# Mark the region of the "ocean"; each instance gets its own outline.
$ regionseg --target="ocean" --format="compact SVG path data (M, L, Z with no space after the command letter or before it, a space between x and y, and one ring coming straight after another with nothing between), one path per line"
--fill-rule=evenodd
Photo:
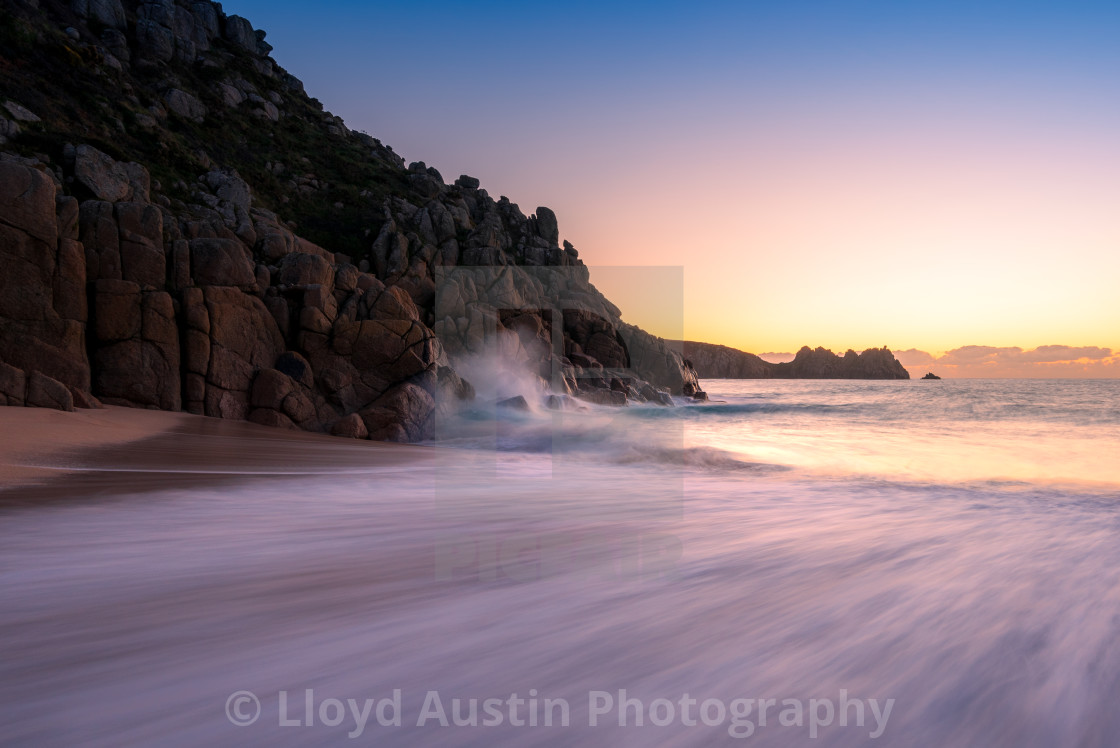
M476 407L437 426L437 444L364 464L341 440L296 441L268 449L216 435L184 435L139 465L140 447L96 460L76 454L67 466L100 476L97 493L77 500L0 509L0 741L6 745L525 746L1116 746L1120 740L1120 642L1120 380L767 381L708 380L709 403L561 410ZM219 456L185 463L175 452L197 442ZM143 473L143 488L115 489Z

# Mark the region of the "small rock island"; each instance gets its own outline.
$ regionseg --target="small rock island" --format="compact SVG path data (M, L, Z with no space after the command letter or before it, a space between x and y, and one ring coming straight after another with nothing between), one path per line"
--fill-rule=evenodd
M941 377L931 372L929 372L920 379L924 380L940 380Z

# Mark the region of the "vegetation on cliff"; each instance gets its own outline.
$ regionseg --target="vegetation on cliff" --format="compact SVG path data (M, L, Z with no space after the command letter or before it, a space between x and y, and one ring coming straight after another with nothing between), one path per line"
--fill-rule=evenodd
M305 93L300 82L273 62L264 32L206 0L11 0L0 16L0 258L6 269L0 280L0 397L4 403L69 407L107 403L199 413L368 438L422 439L432 435L435 415L474 391L456 372L456 360L483 352L496 336L503 355L534 371L555 390L600 403L671 402L666 394L697 394L696 375L665 342L621 321L620 312L593 287L575 248L560 241L556 215L544 206L527 216L507 198L494 199L469 175L449 183L422 162L408 164L376 139L351 130Z

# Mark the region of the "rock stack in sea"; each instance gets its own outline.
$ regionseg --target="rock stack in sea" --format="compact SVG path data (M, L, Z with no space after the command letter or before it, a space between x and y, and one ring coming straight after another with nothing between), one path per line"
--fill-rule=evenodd
M301 82L273 62L264 32L209 1L11 0L0 33L0 390L0 403L69 409L106 403L195 413L356 437L403 440L428 439L437 413L473 396L473 387L456 373L456 359L481 352L496 335L505 354L534 371L556 391L603 403L670 402L666 394L693 395L699 391L695 373L671 345L621 321L620 311L594 289L574 246L560 241L557 217L546 207L527 215L505 197L495 200L469 175L448 184L434 167L404 161L376 138L349 129L304 92Z

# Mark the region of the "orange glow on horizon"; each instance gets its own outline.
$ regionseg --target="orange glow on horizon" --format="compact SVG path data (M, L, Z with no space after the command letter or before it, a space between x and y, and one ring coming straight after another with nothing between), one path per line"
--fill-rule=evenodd
M684 268L686 339L723 344L756 353L820 345L839 351L883 346L940 353L971 344L1032 348L1048 344L1120 348L1120 225L1113 206L1120 204L1120 150L1098 160L1070 145L1044 161L1024 158L1026 144L1012 140L992 146L953 140L889 144L835 142L806 152L792 133L765 151L746 141L730 161L663 148L658 167L691 175L669 195L628 190L608 176L559 211L562 230L592 266L592 279L609 298L620 284L595 276L594 263L680 265ZM630 316L621 302L624 318L662 335L656 320ZM680 195L704 192L705 204L675 201Z
M303 82L351 126L370 131L405 157L437 167L448 181L463 173L477 177L491 194L509 196L527 215L543 204L556 211L562 234L591 266L683 267L683 314L658 308L658 291L643 299L634 279L592 275L592 281L622 309L625 319L667 337L716 342L758 353L821 345L839 351L877 346L945 353L967 345L1033 348L1048 345L1120 347L1120 104L1111 93L1120 68L1115 4L958 5L907 3L838 4L809 9L798 3L716 3L684 10L664 4L598 4L589 24L588 8L556 4L510 15L504 7L451 4L438 14L410 5L322 8L315 21L330 27L330 44L310 43L306 15L283 3L248 3L276 31L277 53L294 54L289 69L307 72ZM503 84L480 90L444 73L460 65L464 29L483 30L497 40L476 50L477 67L501 71ZM412 36L399 33L370 46L362 31L390 15L399 28L418 28L432 44L413 66ZM565 55L539 54L550 45Z

